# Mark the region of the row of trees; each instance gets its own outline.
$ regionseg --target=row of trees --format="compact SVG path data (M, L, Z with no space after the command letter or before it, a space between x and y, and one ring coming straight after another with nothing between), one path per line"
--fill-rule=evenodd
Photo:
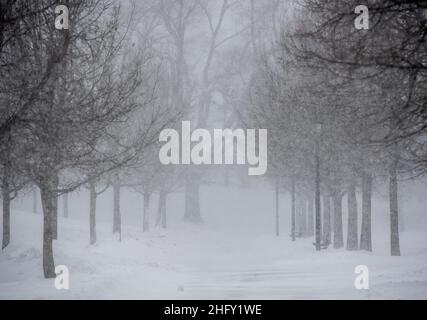
M326 248L332 240L334 248L344 247L342 212L342 198L347 195L348 207L347 250L359 249L372 250L371 229L371 201L373 180L387 178L389 187L390 221L390 241L391 255L400 255L398 200L398 176L418 176L426 173L425 154L427 85L426 62L426 3L422 1L370 1L370 30L357 30L354 24L357 1L326 1L306 0L295 7L292 25L286 24L282 30L280 39L258 56L259 68L253 75L250 86L250 108L245 115L246 121L254 125L269 128L270 138L270 157L274 164L274 176L286 178L288 189L313 203L315 188L315 144L319 143L321 193L323 197L323 243ZM356 193L359 188L362 194L362 223L359 237ZM292 202L292 237L295 238L296 204ZM333 219L329 216L332 202Z
M111 180L118 198L122 170L141 172L150 161L146 161L155 150L159 132L175 122L180 114L179 109L164 101L168 97L170 69L153 45L153 34L147 23L136 23L135 7L128 3L123 10L118 2L105 0L71 0L64 2L69 11L69 29L59 30L55 28L55 9L59 2L51 0L33 2L17 0L1 2L0 33L0 66L2 75L0 81L0 176L2 184L3 216L3 234L2 249L6 248L10 241L10 202L19 191L39 187L44 218L43 230L43 267L45 278L55 277L52 241L57 239L58 196L87 185L91 195L91 243L96 242L95 223L96 197L101 192L98 188ZM116 213L114 221L115 230L121 226Z

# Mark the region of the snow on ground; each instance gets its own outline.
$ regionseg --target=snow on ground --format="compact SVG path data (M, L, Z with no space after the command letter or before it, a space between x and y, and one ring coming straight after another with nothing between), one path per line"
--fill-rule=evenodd
M124 226L122 243L112 235L110 223L98 224L98 245L88 246L88 222L80 219L60 219L59 239L54 246L56 264L66 265L70 272L70 290L55 290L53 280L43 280L41 247L42 216L25 212L13 211L12 242L9 248L0 254L0 299L22 298L27 299L231 299L402 299L410 298L427 299L427 245L424 232L402 233L402 257L388 257L387 252L387 243L377 246L377 253L353 252L330 249L316 254L310 238L291 243L287 233L278 238L272 235L243 233L236 237L230 232L213 230L205 224L197 225L179 224L167 230L156 229L145 235L135 228ZM354 268L358 265L367 265L370 273L370 290L356 290L354 286Z

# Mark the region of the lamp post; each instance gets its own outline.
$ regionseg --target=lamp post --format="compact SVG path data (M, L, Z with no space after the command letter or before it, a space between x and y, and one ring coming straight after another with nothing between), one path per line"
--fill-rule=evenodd
M321 206L320 199L320 162L319 151L320 137L322 130L322 124L318 123L315 126L315 131L316 135L315 140L315 163L316 167L315 188L315 241L316 251L321 251L321 219L320 204Z
M296 214L295 209L296 211L295 204L295 178L296 177L292 176L291 181L292 186L291 189L291 233L291 237L292 241L295 241L296 239Z

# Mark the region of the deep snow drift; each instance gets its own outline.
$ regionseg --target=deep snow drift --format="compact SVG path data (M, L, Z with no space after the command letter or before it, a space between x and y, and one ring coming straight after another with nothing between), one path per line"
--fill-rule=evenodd
M388 257L388 236L386 228L379 228L374 234L374 253L329 249L316 254L311 239L299 239L293 244L289 238L287 198L283 198L283 213L281 217L281 237L274 237L274 217L271 190L247 190L243 201L237 201L241 189L215 189L217 200L205 203L203 225L189 225L180 221L181 213L177 214L179 201L173 201L168 205L169 219L169 228L165 230L153 228L150 233L143 234L139 225L125 211L122 242L111 234L110 212L98 211L98 245L89 246L88 223L84 211L70 210L70 219L59 218L59 240L54 243L55 263L68 266L70 273L70 287L69 291L55 289L53 280L43 280L41 247L42 239L42 215L15 209L12 213L12 239L10 247L0 254L0 299L22 298L31 299L201 299L402 299L410 298L427 299L427 248L426 233L423 229L401 232L402 257ZM370 290L355 290L354 283L356 276L354 270L357 265L366 265L369 269ZM384 207L377 203L377 219L387 213ZM208 194L212 195L213 189L205 188L202 198Z

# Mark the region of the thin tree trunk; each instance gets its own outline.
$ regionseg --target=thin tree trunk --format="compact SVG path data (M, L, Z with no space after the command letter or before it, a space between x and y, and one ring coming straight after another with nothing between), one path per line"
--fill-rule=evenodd
M307 236L313 236L314 234L314 211L313 200L314 199L310 198L307 200L308 206L307 205L308 211L308 219L307 232Z
M59 178L57 174L55 174L52 181L52 196L53 194L52 201L52 236L53 240L57 240L58 238L58 196L56 192L58 188L59 184Z
M163 198L162 205L161 218L162 216L161 223L162 228L166 229L167 227L167 206L166 208L167 202L167 193L164 193Z
M371 228L371 203L372 181L372 177L369 173L364 173L362 177L362 224L361 229L360 248L361 250L372 251Z
M95 244L97 240L96 235L96 203L97 199L96 186L95 182L91 180L89 183L90 203L90 244L93 245Z
M292 183L291 190L291 237L292 241L295 241L296 233L295 235L296 229L296 225L295 198L295 178L292 177L291 185Z
M9 174L6 168L3 179L1 191L2 195L3 217L3 229L2 246L2 250L6 248L9 245L10 241L10 201L11 203L10 195L9 178Z
M389 175L390 173L389 193L390 197L389 202L390 200L390 228L391 250L391 256L400 256L399 228L398 201L398 190L397 173L397 169L398 161L396 156L391 165Z
M341 248L344 246L343 233L342 209L342 196L339 192L335 192L334 197L333 195L334 205L334 248Z
M331 216L330 197L328 196L323 196L323 243L324 247L326 247L330 245L331 241Z
M148 232L150 228L149 224L149 220L150 202L150 198L151 194L148 192L144 192L144 197L143 216L143 232Z
M37 214L38 212L38 195L37 190L34 186L33 193L33 213Z
M167 193L163 190L161 190L159 194L158 213L156 222L156 226L161 226L162 228L166 228L167 226L166 215L166 211Z
M406 226L405 211L404 201L403 197L399 194L398 201L398 205L399 223L399 232L403 232L406 230Z
M355 183L356 182L352 181L348 189L348 197L347 195L348 203L348 218L347 241L347 250L358 250L358 216L357 207L356 190Z
M63 214L64 218L68 218L68 197L69 197L68 193L65 193L63 196Z
M280 234L279 221L279 187L280 181L278 177L277 176L275 183L275 208L276 212L275 219L275 231L277 238Z
M120 194L121 184L120 179L117 174L114 179L113 186L113 233L118 233L119 235L119 240L121 241L121 222L120 201Z
M321 219L321 204L320 181L320 174L319 143L320 145L319 139L316 139L316 166L315 189L315 200L314 198L315 206L315 237L316 251L320 251L321 249L321 234L322 230Z
M184 220L188 222L197 223L201 223L202 219L200 213L200 201L199 194L200 182L200 178L197 173L191 172L191 168L186 177L185 192L185 209Z
M157 209L157 213L156 217L155 226L158 227L160 226L162 217L162 200L162 191L159 192L159 197Z
M44 219L43 220L43 269L45 278L56 278L54 261L53 254L53 232L54 204L56 196L51 189L51 185L48 181L44 181L40 186L41 199Z
M334 201L333 194L330 198L331 204L331 209L330 207L331 215L330 213L331 223L330 221L331 229L331 242L329 243L332 243L332 234L334 233L335 223L335 219L334 221L335 216L335 212Z
M303 200L301 200L300 203L300 217L301 221L300 226L300 233L302 237L306 237L307 235L307 215L306 202Z

